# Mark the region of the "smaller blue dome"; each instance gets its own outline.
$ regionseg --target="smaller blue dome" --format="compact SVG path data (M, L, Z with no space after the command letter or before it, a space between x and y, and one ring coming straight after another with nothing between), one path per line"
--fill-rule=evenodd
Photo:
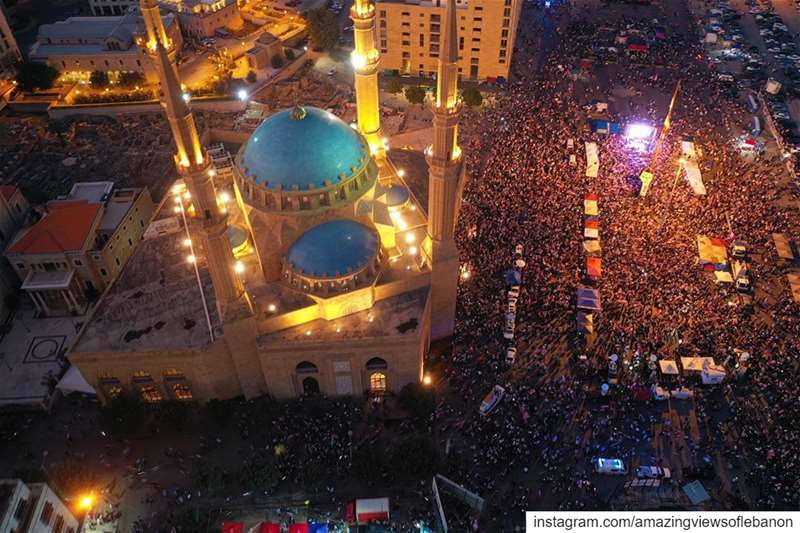
M401 185L392 185L387 193L387 204L391 207L397 207L402 206L408 202L410 194L407 188Z
M375 231L357 222L345 219L324 223L312 228L300 236L290 247L286 256L287 261L293 270L314 277L335 277L337 272L341 275L357 270L363 267L379 253L380 243Z

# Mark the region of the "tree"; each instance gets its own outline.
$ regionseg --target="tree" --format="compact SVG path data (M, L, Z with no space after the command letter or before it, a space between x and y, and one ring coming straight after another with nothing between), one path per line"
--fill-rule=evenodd
M483 97L481 92L474 86L470 85L465 87L462 92L462 98L465 104L471 107L476 107L482 104Z
M399 405L420 422L425 422L429 420L435 407L435 398L433 390L425 387L418 383L414 382L406 385L401 389L398 399Z
M246 81L251 84L256 82L257 80L257 76L255 72L251 70L247 73L246 77Z
M93 88L103 88L109 85L109 79L108 74L104 71L96 70L91 72L90 77L90 82Z
M403 92L403 85L401 81L396 77L392 77L389 81L386 88L387 92L391 94L398 94Z
M425 89L420 86L407 86L404 90L404 94L406 98L410 103L415 104L421 104L425 101L426 93Z
M119 78L119 82L120 86L125 87L130 87L139 86L144 83L144 78L141 73L134 71L125 71L120 74Z
M314 48L326 51L333 49L337 42L339 37L339 29L338 22L335 15L329 10L323 7L309 11L306 16L310 38L314 45Z
M281 56L280 55L276 55L272 57L271 62L271 66L276 69L282 68L283 64L283 60Z
M38 89L45 90L51 88L60 74L58 70L48 64L29 61L25 61L17 65L17 81L20 88L25 91L33 91Z

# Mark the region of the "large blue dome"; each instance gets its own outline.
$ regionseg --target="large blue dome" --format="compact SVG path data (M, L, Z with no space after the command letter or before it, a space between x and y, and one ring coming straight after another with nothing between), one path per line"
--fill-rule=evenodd
M315 226L303 234L290 246L286 258L292 269L296 272L315 277L335 277L337 272L341 275L358 270L363 267L378 254L380 245L378 235L371 229L353 220L336 220Z
M242 160L243 171L257 183L273 189L282 184L284 190L291 190L295 184L301 190L308 190L310 185L317 188L324 187L325 179L336 184L343 173L348 178L365 164L370 155L369 148L361 136L347 124L331 113L314 107L296 108L274 113L256 129L245 145Z

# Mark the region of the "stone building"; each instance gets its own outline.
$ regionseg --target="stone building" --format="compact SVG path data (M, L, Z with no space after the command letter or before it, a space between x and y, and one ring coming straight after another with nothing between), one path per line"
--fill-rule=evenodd
M351 12L359 30L355 53L358 124L349 125L325 110L300 105L273 114L242 140L231 177L224 178L215 171L197 130L189 105L181 96L176 66L163 35L156 0L141 0L141 8L148 26L148 47L161 75L166 113L177 145L176 164L179 177L159 208L142 244L106 292L67 355L105 402L126 390L152 403L166 398L202 400L269 394L278 399L317 393L332 395L382 394L423 379L423 359L432 339L444 339L453 334L459 265L453 237L465 172L456 132L459 113L455 46L446 46L439 67L440 88L434 108L434 141L427 153L430 167L429 204L420 205L383 150L377 95L377 59L374 49L374 7L365 0L357 0ZM448 42L456 38L455 9L448 12Z
M0 80L8 78L13 78L15 74L15 66L22 58L18 45L9 25L4 6L0 2Z
M18 479L0 479L0 533L77 533L80 524L71 511L52 489L46 483L35 483L27 484Z
M277 56L283 58L283 53L281 41L269 32L264 32L255 41L252 48L245 53L248 63L249 68L253 70L260 70L270 67L272 59Z

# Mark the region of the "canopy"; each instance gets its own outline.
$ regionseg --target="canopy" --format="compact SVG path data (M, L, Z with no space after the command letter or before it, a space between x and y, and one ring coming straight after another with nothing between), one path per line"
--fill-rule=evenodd
M280 524L269 522L262 522L260 529L260 533L280 533Z
M725 370L721 367L713 366L714 367L705 368L701 373L701 379L703 384L718 384L722 382L725 378L726 374Z
M694 371L699 372L703 370L704 366L709 367L713 367L714 363L713 358L709 357L681 357L681 365L685 371Z
M686 178L695 195L706 195L707 193L702 178L700 170L696 161L691 159L688 159L683 166Z
M584 240L584 245L583 243L584 248L587 253L597 253L601 251L601 246L599 240L592 239Z
M697 235L697 241L698 251L701 262L719 264L723 264L727 263L727 244L724 240L716 238L711 238L704 235Z
M370 498L368 499L356 499L356 518L358 523L364 523L374 521L389 521L389 498Z
M586 176L591 177L597 177L599 172L599 165L598 148L596 142L585 142L586 150L586 155L587 161Z
M222 526L222 533L243 533L244 529L244 524L240 522L224 522Z
M592 193L587 193L584 198L584 214L591 216L596 216L599 214L598 201L597 195Z
M505 278L507 285L521 285L521 272L517 270L510 269L506 271Z
M288 533L309 533L309 523L295 523L290 525L289 526Z
M599 278L601 275L601 258L597 257L586 257L586 270L589 276L595 278Z
M584 232L584 237L586 238L599 239L599 224L598 220L594 219L588 219L585 221Z
M787 276L792 294L793 298L795 302L800 303L800 275L796 273L788 273Z
M66 394L77 392L95 395L96 391L84 378L77 367L71 366L60 380L56 387Z
M578 331L583 333L590 334L594 333L593 319L593 315L590 313L586 313L580 310L577 314L577 327Z
M672 360L660 360L659 364L662 374L675 375L679 374L678 368L676 362Z
M577 290L577 306L579 309L594 310L601 310L601 302L600 293L598 290L587 287L580 286Z
M781 233L773 233L772 237L776 247L778 255L781 259L793 260L795 256L791 245L788 239Z
M730 273L726 271L715 271L714 273L716 281L722 283L732 283L733 279Z

